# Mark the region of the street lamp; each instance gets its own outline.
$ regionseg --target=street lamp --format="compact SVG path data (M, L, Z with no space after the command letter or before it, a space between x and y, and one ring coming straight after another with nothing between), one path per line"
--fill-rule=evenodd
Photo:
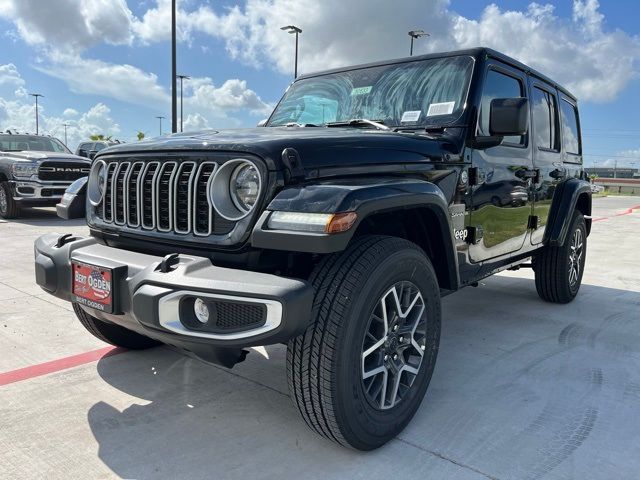
M290 34L295 34L295 54L294 79L297 78L298 64L298 40L299 34L303 32L298 26L291 25L281 27L281 30L285 31Z
M39 133L39 124L38 105L38 97L43 97L43 95L36 93L31 93L28 95L35 97L35 103L36 123L36 135L40 134Z
M161 116L156 116L155 118L159 119L159 134L161 137L162 133L162 120L166 118L167 117Z
M65 145L68 146L67 137L67 127L70 125L65 123L66 124L63 124L64 129Z
M413 54L413 49L414 39L416 39L422 37L426 37L430 36L430 34L425 32L422 30L412 30L414 31L409 31L408 34L411 38L410 49L410 56L414 55Z
M176 77L180 79L180 132L183 132L183 80L187 80L191 78L190 76L180 74Z
M172 0L171 24L172 42L172 133L177 133L177 105L176 78L177 74L176 51L176 0Z

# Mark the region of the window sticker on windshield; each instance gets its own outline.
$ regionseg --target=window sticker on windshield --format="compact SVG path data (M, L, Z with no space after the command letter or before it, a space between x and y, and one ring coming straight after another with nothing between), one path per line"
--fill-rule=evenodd
M362 87L359 87L352 89L351 93L351 97L352 96L364 95L370 93L372 89L372 86L366 86Z
M445 115L450 114L453 112L455 105L455 101L450 102L434 103L430 104L427 112L427 116Z
M420 117L422 112L420 110L416 111L405 111L402 116L401 119L401 123L407 123L416 122L418 121Z

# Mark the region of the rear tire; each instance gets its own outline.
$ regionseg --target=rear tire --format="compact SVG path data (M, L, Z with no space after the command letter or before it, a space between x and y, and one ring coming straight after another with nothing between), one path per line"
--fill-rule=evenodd
M123 327L100 320L90 315L82 309L79 305L74 303L73 306L74 312L81 323L92 335L101 340L112 345L133 350L140 350L158 346L160 342L134 332Z
M439 345L441 312L439 286L431 263L419 246L398 237L367 236L357 240L348 250L326 257L315 269L310 279L316 292L313 307L314 323L308 327L305 333L289 342L287 352L287 372L291 396L305 421L314 431L339 444L361 450L371 450L383 445L404 429L420 406L433 373Z
M20 208L17 202L14 200L9 182L3 180L0 184L0 217L6 219L13 219L18 217L20 213Z
M535 282L537 291L541 299L549 302L562 304L571 302L577 294L581 284L585 264L587 243L586 226L584 216L577 210L573 216L569 230L564 245L556 247L544 247L541 252L535 255L534 262Z

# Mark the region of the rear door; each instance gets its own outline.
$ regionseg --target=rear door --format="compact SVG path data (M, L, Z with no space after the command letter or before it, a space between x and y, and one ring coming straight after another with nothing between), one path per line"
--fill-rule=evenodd
M473 150L472 162L478 173L476 185L472 187L471 201L472 207L468 225L478 228L480 240L469 246L470 257L475 263L521 250L524 244L528 228L528 221L532 211L532 205L530 199L530 176L533 170L532 155L528 134L520 136L505 137L501 145L483 150ZM527 79L524 72L496 62L488 63L483 85L483 91L478 120L477 136L489 136L489 112L491 99L499 98L527 97Z
M534 168L537 174L533 181L532 194L534 203L533 210L533 226L537 227L531 232L531 243L535 245L541 243L547 223L554 191L566 175L562 160L560 140L560 124L558 110L558 101L555 88L532 77L530 81L531 128Z

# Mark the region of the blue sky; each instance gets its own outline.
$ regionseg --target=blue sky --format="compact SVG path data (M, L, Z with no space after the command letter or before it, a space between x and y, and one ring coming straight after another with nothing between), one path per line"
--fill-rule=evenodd
M277 28L283 24L293 23L304 29L300 39L301 72L407 55L409 41L405 31L420 27L433 35L417 41L415 50L417 54L486 44L530 64L571 88L580 99L586 165L640 164L640 28L637 21L640 6L631 1L559 1L537 4L515 0L488 2L473 0L406 0L398 3L379 0L338 1L290 0L203 1L184 0L179 3L178 71L194 78L185 83L185 117L187 129L252 126L265 117L292 79L293 38ZM27 92L43 93L41 123L45 131L63 138L63 123L69 124L69 144L72 148L91 133L104 133L130 142L139 130L149 135L158 134L157 114L170 118L169 98L170 86L169 1L165 0L48 0L46 9L40 0L0 0L0 32L4 32L0 66L0 129L35 130L32 101ZM171 129L167 119L163 130Z

